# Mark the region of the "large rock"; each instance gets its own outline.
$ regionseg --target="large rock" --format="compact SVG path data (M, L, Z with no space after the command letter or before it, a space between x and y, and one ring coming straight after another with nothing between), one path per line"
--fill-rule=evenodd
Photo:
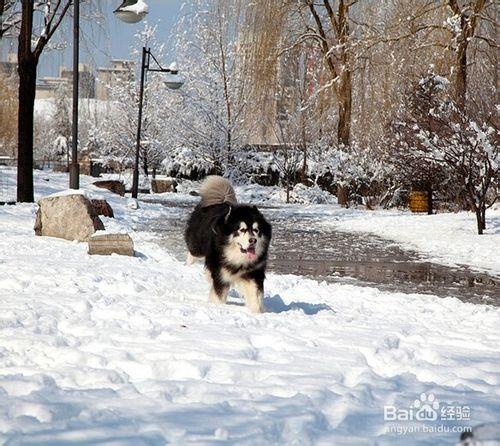
M104 226L102 222L98 217L90 201L83 195L77 194L62 196L55 196L43 198L38 202L39 206L36 216L35 229L36 235L62 238L68 240L87 241L92 234L97 230L104 230Z
M128 234L96 234L89 238L89 248L88 253L91 255L110 255L114 253L121 255L134 256L134 248L133 241Z
M177 183L175 180L171 179L152 179L151 182L151 190L154 194L155 193L176 192Z
M125 186L123 182L116 180L101 180L93 183L96 187L103 188L108 190L119 195L124 196L125 194Z

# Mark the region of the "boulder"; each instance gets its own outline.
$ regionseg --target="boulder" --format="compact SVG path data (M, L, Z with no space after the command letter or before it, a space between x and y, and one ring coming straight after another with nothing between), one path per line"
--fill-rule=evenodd
M107 217L114 218L114 214L113 210L107 201L103 199L91 199L91 203L97 215L101 215Z
M154 194L155 193L176 192L177 183L175 180L171 179L152 179L151 182L151 190Z
M62 238L68 240L87 241L92 234L97 230L104 230L104 225L97 215L90 201L84 195L78 194L47 197L41 199L38 203L39 207L36 215L35 228L35 234L41 236L48 236Z
M128 234L96 234L89 238L89 248L88 253L91 255L110 255L114 253L119 255L134 256L134 248L133 241Z
M93 183L96 187L103 188L121 196L125 196L125 187L124 183L118 180L101 180Z

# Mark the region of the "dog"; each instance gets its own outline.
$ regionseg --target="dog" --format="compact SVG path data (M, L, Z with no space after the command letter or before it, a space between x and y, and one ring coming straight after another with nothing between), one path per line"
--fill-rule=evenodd
M215 303L225 303L230 288L234 287L243 295L246 305L253 313L264 313L264 284L269 245L271 240L272 228L256 206L238 204L234 190L229 181L219 176L208 176L203 183L200 190L201 199L188 219L185 231L185 239L189 253L187 263L191 263L197 258L204 258L208 277L211 284L209 300Z

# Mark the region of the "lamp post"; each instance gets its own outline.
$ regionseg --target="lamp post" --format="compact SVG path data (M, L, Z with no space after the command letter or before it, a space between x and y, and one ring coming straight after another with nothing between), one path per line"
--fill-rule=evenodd
M80 2L79 0L74 0L73 42L73 86L72 109L72 154L71 163L69 167L69 176L70 182L69 187L72 189L79 189L79 174L78 151L78 107L79 85L79 24Z
M80 0L73 0L74 13L73 28L73 81L72 104L72 153L71 162L69 166L69 185L70 189L79 189L79 174L80 170L78 160L78 113L79 91L79 33L80 11ZM136 23L142 20L148 12L148 7L144 0L124 0L122 3L114 12L117 17L124 22L129 23Z
M178 71L175 67L165 68L162 67L151 52L150 48L143 47L142 54L141 73L139 99L138 125L137 129L135 161L134 164L132 190L132 198L138 198L139 172L139 165L141 141L142 120L143 108L144 89L146 73L150 71L153 72L159 72L171 74L171 77L166 79L165 84L169 89L178 89L185 83L178 76ZM155 62L158 68L150 68L151 58Z

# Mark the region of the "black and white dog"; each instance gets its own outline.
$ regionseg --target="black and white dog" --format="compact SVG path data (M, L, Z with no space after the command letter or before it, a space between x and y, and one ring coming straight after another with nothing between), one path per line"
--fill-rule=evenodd
M254 312L260 313L265 311L263 301L265 272L269 245L271 238L271 226L256 207L237 203L235 192L228 180L218 176L208 176L200 189L201 201L190 215L185 232L185 239L189 252L188 263L192 263L198 257L204 257L206 267L211 284L209 299L216 303L225 303L230 288L234 287L244 296L247 307Z

